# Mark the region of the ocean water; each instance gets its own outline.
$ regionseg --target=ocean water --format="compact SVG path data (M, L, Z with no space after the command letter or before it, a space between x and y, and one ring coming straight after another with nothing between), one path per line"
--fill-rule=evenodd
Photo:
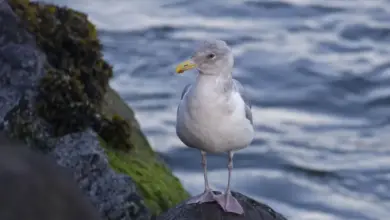
M256 132L255 139L249 147L235 154L232 188L268 204L292 220L388 220L390 215L390 54L390 0L205 0L46 0L53 3L64 5L86 12L98 28L106 59L114 66L115 76L110 83L135 111L143 129L155 150L159 152L182 182L187 190L193 194L203 191L203 176L200 164L200 154L197 150L186 148L175 135L176 110L183 87L194 80L196 72L190 72L179 76L174 74L175 65L190 56L195 45L204 39L215 38L226 40L233 49L235 56L234 77L243 83L254 104L253 113ZM225 190L227 178L227 155L208 155L209 175L210 183L214 189Z

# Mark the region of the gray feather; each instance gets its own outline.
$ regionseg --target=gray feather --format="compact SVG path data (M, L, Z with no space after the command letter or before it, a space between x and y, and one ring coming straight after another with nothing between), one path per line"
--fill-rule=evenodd
M233 78L233 82L235 90L239 93L245 104L245 114L247 119L253 124L253 118L251 110L251 102L248 96L245 91L244 87L242 86L240 82L234 79Z
M181 95L181 101L183 98L189 90L191 86L191 84L187 84L184 88Z
M245 108L245 113L246 117L251 123L253 126L253 119L251 109L250 107L246 105Z

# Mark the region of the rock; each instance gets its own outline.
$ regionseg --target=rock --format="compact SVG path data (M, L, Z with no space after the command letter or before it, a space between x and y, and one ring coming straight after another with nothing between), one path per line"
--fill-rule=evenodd
M82 193L68 171L57 165L53 159L34 152L30 149L22 142L8 139L5 134L0 133L0 218L2 220L70 220L102 220L97 211Z
M56 146L51 154L56 158L57 163L64 167L70 168L81 189L88 193L88 195L95 207L109 219L149 219L148 211L143 201L137 193L135 184L129 176L115 173L110 167L106 156L103 150L100 146L97 135L91 129L84 132L69 134L59 139Z
M0 0L0 129L14 130L15 136L22 135L27 137L25 141L30 142L34 142L39 145L40 139L45 139L47 144L50 142L48 133L49 125L36 117L35 111L24 111L24 109L33 109L32 106L38 93L39 82L45 74L43 66L45 61L45 55L39 51L32 36L22 27L18 18L13 12L10 6L4 0ZM9 123L11 122L21 122L19 123ZM31 135L33 133L38 135Z
M223 211L218 204L214 202L212 203L194 204L188 205L184 202L174 208L170 209L165 213L157 217L156 220L217 220L215 219L224 220L287 220L285 217L278 213L268 206L264 204L258 202L248 197L237 192L232 192L233 196L238 200L243 207L245 212L244 215L235 215L237 214L223 212ZM216 194L220 194L220 192L215 192Z
M38 50L34 42L34 38L28 34L26 30L21 27L17 17L9 6L5 0L0 0L0 67L0 123L2 122L7 113L17 105L23 96L28 99L36 95L37 88L39 81L45 74L43 67L44 59L44 54L39 51Z
M53 133L59 136L74 132L81 131L88 127L93 123L98 124L100 120L96 120L96 114L100 113L101 105L108 86L108 81L112 74L112 68L104 59L101 51L102 47L99 41L95 27L88 20L86 15L76 11L63 7L25 0L8 0L9 4L22 21L20 25L32 33L38 46L47 56L44 64L45 72L39 84L39 94L35 105L38 114L53 126Z
M111 220L129 220L148 219L151 214L158 214L188 198L188 193L184 190L179 181L153 151L145 136L141 131L132 111L116 92L109 88L108 81L112 73L110 65L102 59L101 48L95 28L84 14L73 10L48 4L30 2L26 0L0 0L0 131L4 131L8 135L23 141L31 148L54 157L59 165L72 169L72 175L82 190L104 218Z

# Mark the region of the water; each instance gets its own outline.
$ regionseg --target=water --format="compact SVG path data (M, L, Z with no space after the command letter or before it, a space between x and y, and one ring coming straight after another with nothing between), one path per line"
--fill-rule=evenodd
M200 40L210 38L222 38L232 46L236 59L235 77L243 83L254 103L253 112L256 131L256 136L252 145L236 154L232 185L234 189L266 203L293 220L387 220L390 213L390 138L389 133L390 76L389 47L390 33L390 2L386 0L233 0L195 1L185 0L53 0L58 3L86 12L99 29L105 56L114 65L115 77L111 82L112 87L134 108L143 128L156 151L160 152L187 189L194 194L203 191L203 178L200 165L200 155L198 151L184 147L175 134L175 115L182 88L194 79L196 72L189 72L180 77L174 74L175 65L191 55L194 46ZM225 189L227 177L226 155L209 155L209 178L213 187L220 190Z

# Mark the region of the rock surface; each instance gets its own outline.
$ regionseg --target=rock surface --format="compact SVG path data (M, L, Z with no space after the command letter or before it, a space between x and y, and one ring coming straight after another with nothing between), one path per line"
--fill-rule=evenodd
M44 59L44 54L38 51L34 39L25 29L21 28L16 16L11 9L5 0L0 0L0 31L1 35L0 40L0 122L3 122L4 118L8 112L18 105L19 101L24 97L27 99L31 99L37 93L35 92L39 81L45 73L43 67Z
M53 159L38 153L34 152L26 146L23 142L11 140L2 133L0 133L0 216L1 220L69 220L102 220L96 209L81 191L72 177L69 171L57 165Z
M156 220L217 220L215 219L222 220L287 220L285 217L278 213L268 206L264 204L258 202L248 197L236 192L232 192L233 196L238 200L244 209L244 215L235 215L237 214L223 212L223 211L218 204L214 202L212 203L194 204L188 205L184 202L176 207L171 209L165 213L156 218ZM221 192L216 192L214 193L218 194Z
M56 146L51 153L54 157L59 165L66 167L71 169L74 177L77 181L80 188L86 192L93 204L98 208L99 212L110 219L149 219L149 213L142 199L137 192L135 183L128 175L118 174L111 169L106 155L101 147L95 132L88 130L84 132L69 134L58 139Z

